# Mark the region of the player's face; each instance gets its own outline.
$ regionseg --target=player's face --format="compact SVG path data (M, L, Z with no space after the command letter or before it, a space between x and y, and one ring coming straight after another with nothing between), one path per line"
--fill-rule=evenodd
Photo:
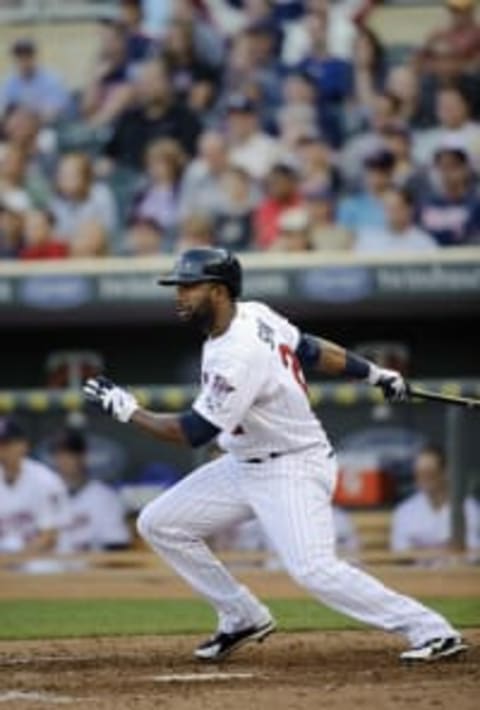
M216 289L215 285L210 283L200 283L198 284L180 284L177 286L176 303L176 310L178 315L182 321L191 323L199 328L204 332L208 332L215 320L215 305L214 296Z
M84 480L84 474L83 457L68 450L58 450L55 454L54 459L55 469L62 477L67 485L68 487L73 486Z
M415 463L414 471L417 487L426 494L434 495L445 486L446 480L445 473L437 456L429 452L426 452L419 455Z
M1 465L8 469L16 468L27 452L27 443L24 441L19 439L17 440L12 440L0 443L0 465Z

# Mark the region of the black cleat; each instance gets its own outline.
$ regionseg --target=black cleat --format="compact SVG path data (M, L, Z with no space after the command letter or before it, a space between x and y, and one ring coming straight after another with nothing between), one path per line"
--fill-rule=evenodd
M220 631L212 637L199 645L194 652L195 658L204 661L209 661L213 662L221 660L231 653L245 644L253 641L262 642L269 635L275 631L276 625L274 619L270 619L261 625L251 626L241 630L229 633Z
M455 656L466 651L468 647L461 637L455 636L451 637L437 638L429 641L419 647L412 648L404 652L400 656L400 660L408 662L429 662L444 658Z

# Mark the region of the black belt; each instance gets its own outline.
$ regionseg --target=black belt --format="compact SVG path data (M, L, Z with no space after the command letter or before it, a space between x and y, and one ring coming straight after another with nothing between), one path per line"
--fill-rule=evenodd
M258 458L256 457L245 460L244 463L251 464L260 464L265 462L270 459L274 459L280 457L286 453L289 453L287 452L271 452L264 457L262 458Z
M298 453L309 448L317 444L311 445L294 450L282 452L273 452L266 454L263 458L255 457L245 460L241 463L252 464L260 464L272 459L275 459L288 454ZM334 456L334 452L331 448L327 455L327 458L330 458Z

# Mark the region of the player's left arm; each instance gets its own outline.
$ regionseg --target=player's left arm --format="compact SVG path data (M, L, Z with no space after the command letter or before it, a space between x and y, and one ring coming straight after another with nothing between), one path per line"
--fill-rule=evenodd
M87 400L121 423L131 422L144 431L165 442L194 447L203 445L211 441L221 430L193 409L188 410L181 413L169 413L155 412L141 407L134 395L105 377L101 375L88 380L83 387L83 391Z
M374 386L380 387L387 399L400 401L406 399L408 392L408 386L402 375L397 371L381 367L355 354L341 346L325 339L308 334L301 334L296 350L296 354L303 368L320 372L334 376L343 376L365 382Z

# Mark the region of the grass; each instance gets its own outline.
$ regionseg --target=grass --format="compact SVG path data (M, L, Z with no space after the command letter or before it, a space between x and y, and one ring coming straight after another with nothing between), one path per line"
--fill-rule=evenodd
M215 624L214 613L204 602L197 600L63 600L32 600L0 601L0 640L11 640L51 638L199 633L210 632ZM311 600L279 600L266 601L278 621L280 630L291 631L355 629L362 628L360 624ZM480 626L480 599L446 599L430 598L423 601L449 618L457 627Z

